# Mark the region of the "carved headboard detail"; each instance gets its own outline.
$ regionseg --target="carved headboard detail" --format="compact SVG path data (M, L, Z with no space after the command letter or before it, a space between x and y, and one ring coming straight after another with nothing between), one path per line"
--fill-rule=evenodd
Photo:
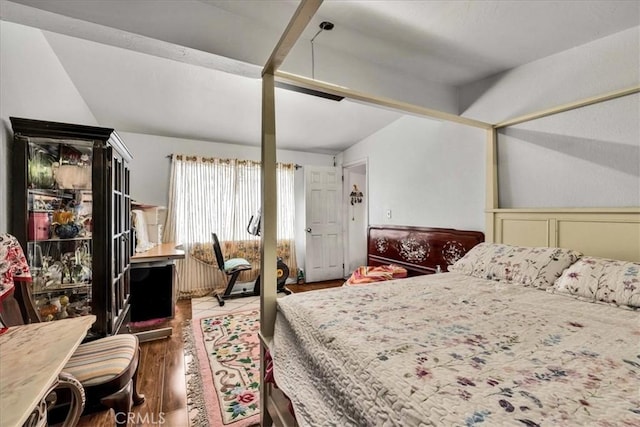
M367 264L371 266L391 264L399 265L407 269L409 276L434 273L439 265L443 272L447 270L447 266L452 264L464 255L472 247L484 241L484 236L483 232L440 228L417 227L407 226L370 226L368 232Z

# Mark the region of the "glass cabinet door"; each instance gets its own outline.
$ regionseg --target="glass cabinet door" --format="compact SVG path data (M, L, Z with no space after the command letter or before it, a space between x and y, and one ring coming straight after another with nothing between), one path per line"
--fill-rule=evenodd
M33 279L33 296L42 320L48 321L91 314L93 268L92 207L93 198L92 185L92 174L93 148L92 141L43 138L29 138L27 144L27 255Z

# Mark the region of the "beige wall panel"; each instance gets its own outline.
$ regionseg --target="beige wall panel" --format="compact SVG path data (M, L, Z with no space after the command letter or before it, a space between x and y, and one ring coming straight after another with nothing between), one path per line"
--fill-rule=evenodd
M594 221L558 220L558 246L571 248L589 255L631 261L640 261L640 222L608 222Z
M538 246L549 246L549 221L545 219L536 220L534 219L509 219L505 218L498 221L502 224L500 224L501 234L499 242L512 245L537 247Z

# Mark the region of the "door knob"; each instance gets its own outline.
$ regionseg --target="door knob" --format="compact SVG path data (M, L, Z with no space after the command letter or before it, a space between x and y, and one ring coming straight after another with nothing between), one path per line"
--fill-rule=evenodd
M306 232L311 233L312 229L310 228L306 228Z

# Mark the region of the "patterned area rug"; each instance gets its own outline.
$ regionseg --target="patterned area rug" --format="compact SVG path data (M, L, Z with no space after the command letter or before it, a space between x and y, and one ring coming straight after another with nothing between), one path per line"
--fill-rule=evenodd
M260 375L259 313L258 309L225 314L193 320L189 325L185 325L184 332L185 364L187 368L187 391L190 425L194 427L219 426L242 427L259 425L260 417L259 395Z

